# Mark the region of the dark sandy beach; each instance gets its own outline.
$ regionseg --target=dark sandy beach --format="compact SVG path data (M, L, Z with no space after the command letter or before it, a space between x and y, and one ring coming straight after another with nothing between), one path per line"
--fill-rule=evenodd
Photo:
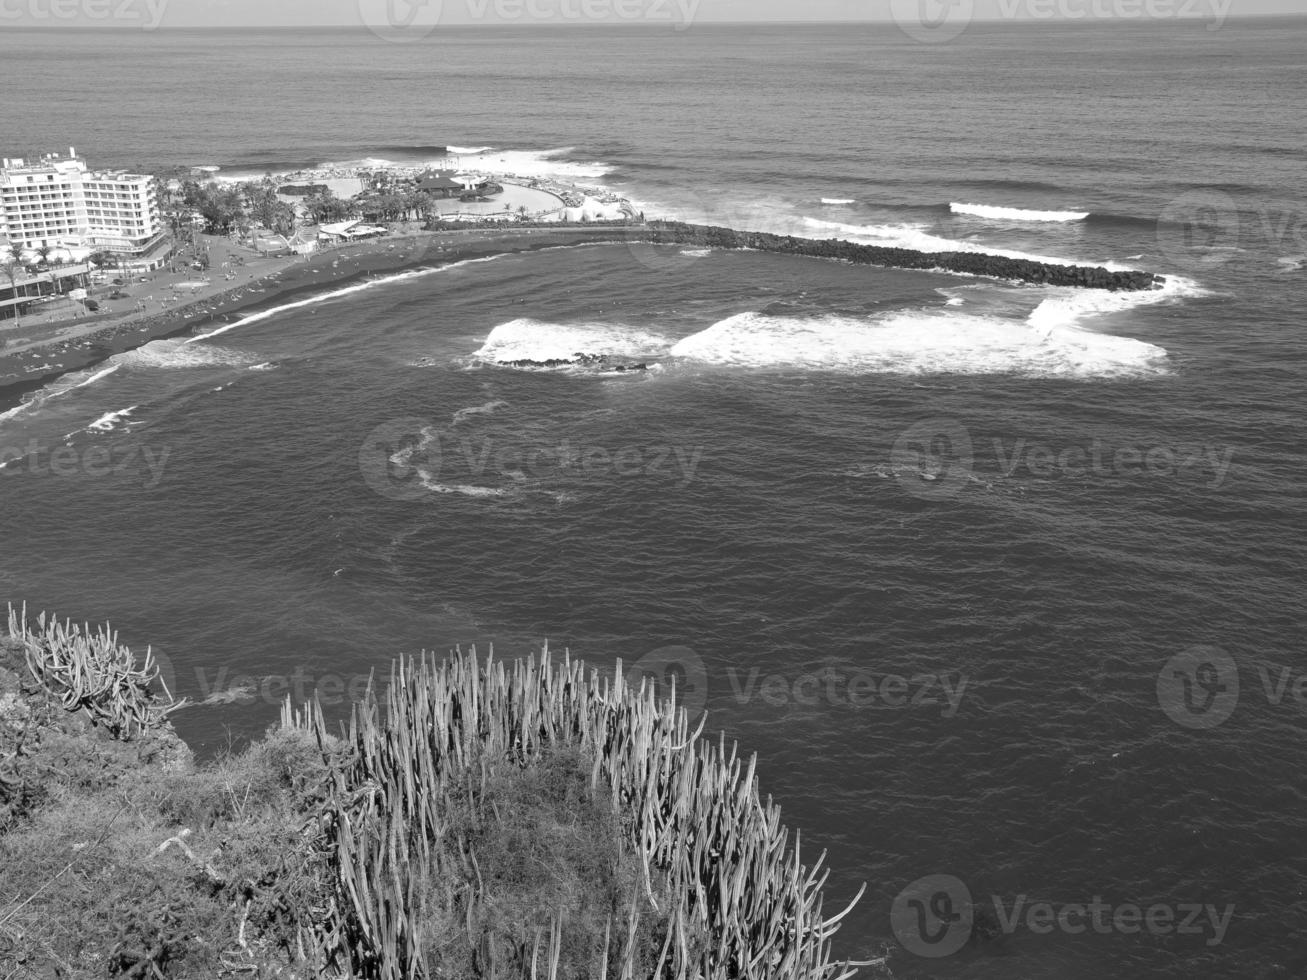
M523 228L415 233L330 248L303 259L290 259L277 272L204 295L164 312L128 315L99 329L42 346L0 354L0 412L18 405L24 396L64 374L83 370L109 358L156 340L210 327L284 302L295 295L338 287L372 276L393 274L416 268L439 266L509 251L527 251L621 239L626 229L608 227Z

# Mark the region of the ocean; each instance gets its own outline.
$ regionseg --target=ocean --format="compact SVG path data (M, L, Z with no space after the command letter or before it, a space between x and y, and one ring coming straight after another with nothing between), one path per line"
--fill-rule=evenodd
M1307 720L1303 407L1307 354L1302 328L1307 21L974 26L949 44L918 44L891 25L438 30L422 44L389 44L364 31L0 32L0 131L9 157L74 146L96 166L212 165L234 175L373 160L407 164L441 160L448 147L487 166L612 189L654 214L796 235L939 250L981 250L1160 273L1168 285L1153 294L1108 294L853 266L797 256L648 246L620 240L446 266L434 250L416 271L274 302L243 324L213 324L53 381L26 407L1 399L0 598L118 628L121 640L160 651L178 693L198 700L234 686L256 693L180 713L177 726L202 756L242 743L274 722L284 692L320 696L337 710L398 653L476 645L510 658L548 646L605 667L672 668L688 706L758 759L760 784L801 832L805 860L827 851L831 907L869 888L835 940L840 956L887 956L895 978L1271 978L1307 976ZM606 360L551 370L509 364L584 354ZM953 909L970 919L970 942L951 944Z

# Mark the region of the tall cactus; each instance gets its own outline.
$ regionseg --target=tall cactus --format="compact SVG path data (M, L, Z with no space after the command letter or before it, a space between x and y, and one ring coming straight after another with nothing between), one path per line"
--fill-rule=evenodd
M151 687L159 677L159 667L148 647L139 666L132 650L117 643L117 635L107 624L95 630L40 613L34 628L30 626L25 603L20 612L8 605L8 632L23 645L28 670L34 680L63 703L68 711L83 711L97 724L104 724L115 738L129 740L161 724L172 713L188 703L176 700L165 684L162 698Z
M591 757L590 792L607 796L622 828L624 849L638 860L648 903L664 927L654 980L724 980L741 977L787 980L845 980L865 964L831 961L831 939L852 907L829 919L822 915L823 854L809 868L800 861L798 836L791 848L777 807L759 797L753 756L745 770L734 746L702 740L672 699L658 701L652 686L628 687L619 661L614 682L565 653L557 665L546 647L542 653L511 664L457 650L449 659L401 659L392 666L389 685L381 695L373 687L352 712L346 734L347 756L327 785L324 824L337 887L336 904L316 935L356 973L379 980L434 977L418 940L423 926L414 903L420 874L478 880L465 906L470 921L481 887L475 854L437 845L446 840L451 794L464 786L473 798L491 766L529 763L554 747L580 748ZM632 980L639 910L630 908L628 922L608 922L602 974L607 975L610 952L623 980ZM312 732L325 751L331 739L321 707L315 703L298 710L286 701L282 724ZM531 972L555 979L559 925L533 952ZM458 867L432 867L436 854L457 855Z

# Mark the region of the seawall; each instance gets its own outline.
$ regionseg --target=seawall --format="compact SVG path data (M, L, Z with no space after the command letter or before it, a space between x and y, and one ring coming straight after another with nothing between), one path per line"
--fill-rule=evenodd
M971 252L923 252L910 249L857 244L838 239L816 240L667 221L652 221L639 233L653 243L733 249L747 249L843 260L852 263L904 269L939 270L1047 285L1105 289L1116 291L1138 291L1159 287L1165 279L1143 271L1111 271L1101 267L1064 265Z

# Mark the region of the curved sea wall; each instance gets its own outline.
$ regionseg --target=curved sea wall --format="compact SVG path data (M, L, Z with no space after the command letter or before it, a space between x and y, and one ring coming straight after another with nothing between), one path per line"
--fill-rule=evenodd
M1101 267L1071 266L971 252L922 252L911 249L858 244L836 239L814 240L761 232L744 232L727 228L666 221L650 221L645 232L652 243L735 249L746 249L837 259L853 263L905 269L940 270L1048 285L1106 289L1116 291L1138 291L1159 287L1164 281L1163 277L1140 271L1110 271Z

